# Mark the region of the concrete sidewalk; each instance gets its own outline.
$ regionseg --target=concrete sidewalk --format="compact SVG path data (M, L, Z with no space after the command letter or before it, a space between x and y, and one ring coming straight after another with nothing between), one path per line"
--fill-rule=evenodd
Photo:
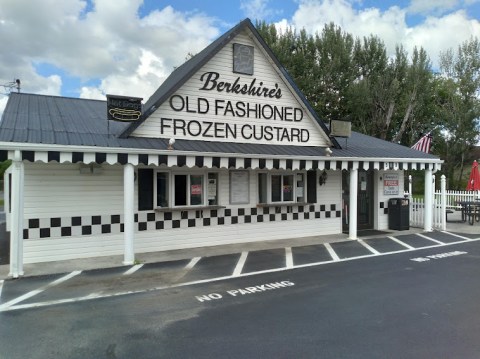
M153 263L195 258L196 257L206 257L250 251L261 250L326 243L330 243L349 240L346 234L318 236L278 240L261 241L257 242L213 246L146 253L139 253L135 255L137 263ZM76 270L88 270L105 268L122 267L123 256L105 256L100 257L59 261L30 264L24 264L25 277L70 272ZM0 279L8 279L9 265L0 265Z
M448 220L446 224L447 226L447 231L455 233L476 234L480 237L480 222L475 221L473 225L471 225L467 222L461 222L461 211L455 211L447 216Z
M143 253L139 253L135 256L137 263L152 263L194 258L197 257L207 257L227 254L240 253L244 251L252 251L301 246L318 244L339 242L348 240L348 234L338 234L334 235L316 236L298 238L292 238L280 240L272 240L247 243L222 245L157 252ZM122 267L123 256L105 256L100 257L59 261L30 264L24 264L25 277L70 272L76 270L88 270L104 268ZM9 265L0 265L0 279L8 279ZM398 232L393 230L389 235L415 233L421 232L420 228L411 230ZM361 239L370 238L373 236L366 236ZM384 232L378 236L386 236Z
M334 235L323 235L299 238L292 238L280 240L273 240L248 243L234 244L175 250L136 254L136 260L140 263L152 263L194 258L197 257L207 257L228 254L289 247L294 247L344 241L348 240L347 234L338 234ZM76 270L88 270L105 268L122 267L123 256L107 256L101 257L69 260L50 262L31 264L24 264L25 277L72 272ZM477 234L480 239L480 221L471 226L468 223L460 222L461 216L459 211L449 215L447 225L447 231L459 234ZM424 232L422 228L411 228L410 230L402 231L387 231L375 233L377 231L366 231L367 235L363 236L362 230L358 232L359 238L364 239L368 238L403 235ZM0 265L0 279L8 279L9 265Z

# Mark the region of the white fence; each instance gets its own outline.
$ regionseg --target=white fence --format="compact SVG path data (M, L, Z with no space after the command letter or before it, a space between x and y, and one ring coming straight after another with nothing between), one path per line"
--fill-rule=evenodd
M445 196L446 200L445 207L446 210L460 210L461 206L457 202L466 201L471 201L480 199L480 191L446 191ZM410 226L415 227L422 227L424 224L425 203L423 198L410 198ZM441 191L435 191L433 199L432 224L433 228L442 229L442 219L446 217L446 213L442 209L442 203L441 201L442 195Z
M410 201L410 226L415 227L422 227L424 223L424 199L422 198L411 198Z
M446 208L453 210L462 208L458 204L458 202L465 201L471 201L480 199L480 191L452 191L448 190L446 193ZM441 198L441 191L435 191L434 198Z

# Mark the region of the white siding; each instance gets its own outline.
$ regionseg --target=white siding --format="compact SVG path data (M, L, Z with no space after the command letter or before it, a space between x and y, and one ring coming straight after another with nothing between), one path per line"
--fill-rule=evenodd
M28 228L28 219L38 219L41 227L50 227L50 218L66 218L77 216L88 218L95 215L105 217L114 214L121 215L123 211L123 175L122 166L101 165L104 171L100 174L80 174L79 164L55 164L25 163L25 179L24 198L25 220L24 227ZM32 233L37 231L37 238L24 240L25 263L31 263L118 254L123 252L123 235L106 235L93 230L91 235L81 235L81 227L72 227L72 236L62 238L60 234L61 228L50 228L51 234L50 238L38 238L38 230L32 229ZM71 226L68 221L62 225ZM92 224L85 221L81 224Z
M226 225L214 228L202 227L192 229L151 232L140 232L136 234L135 245L136 252L146 252L186 248L191 248L203 246L237 243L243 243L259 241L292 238L292 246L295 246L295 238L299 238L307 236L330 234L338 233L338 230L334 231L330 230L336 226L337 218L329 219L313 219L302 221L282 221L266 223L256 223L245 225L240 224L232 225Z
M212 140L212 138L192 137L187 134L174 134L172 129L164 129L164 134L160 133L160 118L164 118L189 120L223 122L240 125L247 124L259 126L276 126L289 129L294 127L308 130L310 137L308 142L303 143L272 140L267 143L274 144L296 144L312 146L327 146L328 140L325 134L318 124L308 113L289 86L277 72L263 52L247 34L240 34L222 49L205 65L186 82L176 93L184 99L188 97L190 111L197 111L197 99L201 97L208 100L210 105L208 114L202 114L183 111L175 111L171 108L168 100L164 103L141 125L134 131L133 136L146 137L180 138ZM220 113L216 115L213 107L216 100L231 101L234 105L238 101L253 104L297 107L303 109L303 120L298 122L289 122L270 119L241 117ZM282 97L278 99L228 93L223 92L199 90L203 84L200 80L201 75L211 71L220 73L220 81L225 81L233 83L238 76L241 84L249 84L255 77L257 87L262 81L265 87L273 88L277 82L282 91ZM255 46L254 69L254 76L243 75L232 72L233 46L234 42ZM215 141L232 142L247 142L258 143L260 141L244 139L239 136L235 139L216 137Z
M332 211L332 218L326 218L323 212L321 218L315 219L312 214L310 219L303 219L293 220L293 213L287 213L288 221L281 221L277 213L278 220L269 222L243 224L243 220L239 217L239 224L226 224L221 226L199 227L188 229L171 229L159 231L146 231L136 233L135 248L136 252L145 252L218 245L222 244L243 243L259 241L292 238L291 246L295 246L295 238L319 235L337 234L341 232L341 217L336 217L334 212L341 211L341 171L330 171L326 186L317 186L318 205L324 203L329 211L332 204L336 205L336 211ZM257 201L257 185L258 171L249 171L250 185L250 204L244 205L229 205L229 172L225 170L219 173L219 190L220 204L232 208L256 207ZM256 222L255 216L252 216L252 222ZM259 213L262 213L263 208L258 208Z
M39 228L28 228L31 238L24 240L25 263L30 263L100 256L119 255L123 254L123 235L120 231L120 223L112 224L111 233L102 233L100 225L94 225L92 216L97 216L102 223L109 223L112 214L123 217L123 172L121 166L103 165L104 171L99 175L85 175L79 173L79 165L39 164L31 164L27 163L25 167L25 229L29 227L29 220L34 219L39 221ZM330 171L326 186L317 186L318 201L313 212L308 205L297 211L298 205L290 205L290 213L285 205L277 206L281 213L275 211L275 207L270 207L268 215L263 213L264 208L257 208L257 171L249 171L250 187L250 203L242 205L229 205L229 170L220 170L218 178L219 204L228 208L231 214L226 215L224 210L218 210L218 217L222 217L224 224L217 224L217 214L210 218L210 225L203 225L204 216L211 214L209 210L200 211L203 217L194 219L196 227L186 227L179 211L173 211L171 220L164 220L165 227L161 230L155 230L155 222L148 222L145 230L140 230L136 223L134 246L136 253L224 244L291 238L293 246L296 238L337 233L341 232L341 218L336 216L341 210L340 188L341 184L341 172ZM60 227L51 225L50 219L61 218L62 226L71 226L71 235L62 236ZM154 211L143 211L138 214L139 222L147 221L147 214ZM82 217L82 226L76 226L72 223L75 216ZM38 235L41 228L48 228L49 235L43 238ZM181 228L172 228L172 221L179 221L183 223ZM82 234L83 225L92 229L90 234ZM163 214L155 213L156 220L163 220ZM232 216L238 217L238 223L232 223ZM246 223L246 216L250 217L251 223ZM320 211L321 204L325 209ZM249 215L256 210L257 214ZM320 219L314 216L319 213Z
M123 213L123 176L122 165L102 165L103 172L99 174L80 174L79 164L58 164L52 163L46 164L32 163L25 163L25 176L24 201L25 219L88 215L117 214Z
M374 217L376 221L375 229L382 230L388 230L388 214L384 213L384 209L385 208L388 208L388 199L393 198L403 197L404 189L404 171L381 171L375 171L375 177L376 186L375 184L376 191L377 201L374 202L378 204L374 209ZM386 173L398 173L399 179L399 195L384 195L383 176ZM383 208L379 208L380 203L384 203L384 208Z
M118 234L114 235L106 235L73 237L29 240L24 240L24 263L32 263L53 261L74 259L79 258L87 258L114 255L123 255L123 234Z
M336 211L340 211L340 217L336 218L332 218L328 221L322 222L320 232L316 234L324 235L323 234L341 233L342 231L342 192L342 171L331 171L327 171L327 178L326 183L322 186L318 186L318 180L317 183L317 203L336 206Z

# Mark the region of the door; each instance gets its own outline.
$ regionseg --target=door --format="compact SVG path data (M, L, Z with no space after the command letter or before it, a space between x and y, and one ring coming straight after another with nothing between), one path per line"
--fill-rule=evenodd
M373 229L373 171L359 170L358 173L358 181L357 186L358 190L357 199L357 230L368 229ZM350 173L346 171L342 171L342 200L343 204L342 215L342 222L343 232L348 233L349 221L349 211L350 195L349 191L350 187Z

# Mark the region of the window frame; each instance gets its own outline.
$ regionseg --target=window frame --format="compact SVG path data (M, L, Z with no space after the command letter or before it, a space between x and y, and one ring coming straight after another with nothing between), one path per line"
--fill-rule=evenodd
M302 170L298 171L257 171L257 201L258 205L288 205L302 203L306 203L307 194L307 190L306 181L307 171ZM284 176L293 176L293 183L292 187L293 195L293 200L289 201L284 201L284 196L283 189L280 193L281 197L281 201L272 201L272 176L280 176L280 183L281 189L283 188L284 180ZM261 202L260 200L261 196L260 191L260 181L259 179L261 174L265 175L265 173L267 177L266 184L266 202ZM297 191L298 175L300 174L302 175L303 191L303 201L298 201Z
M174 170L156 169L154 172L154 188L153 192L154 200L154 209L172 209L189 207L190 208L196 208L212 206L218 206L219 200L219 188L218 184L219 180L219 171L188 171ZM186 205L175 205L175 176L184 174L187 178L186 185ZM167 182L168 186L167 193L168 198L167 201L167 206L159 206L157 201L158 199L158 185L157 180L159 172L167 174ZM201 195L202 199L200 204L191 204L192 201L191 196L191 176L201 176L202 182L202 190ZM215 200L216 204L209 204L208 193L209 174L215 174L216 184L216 198Z

